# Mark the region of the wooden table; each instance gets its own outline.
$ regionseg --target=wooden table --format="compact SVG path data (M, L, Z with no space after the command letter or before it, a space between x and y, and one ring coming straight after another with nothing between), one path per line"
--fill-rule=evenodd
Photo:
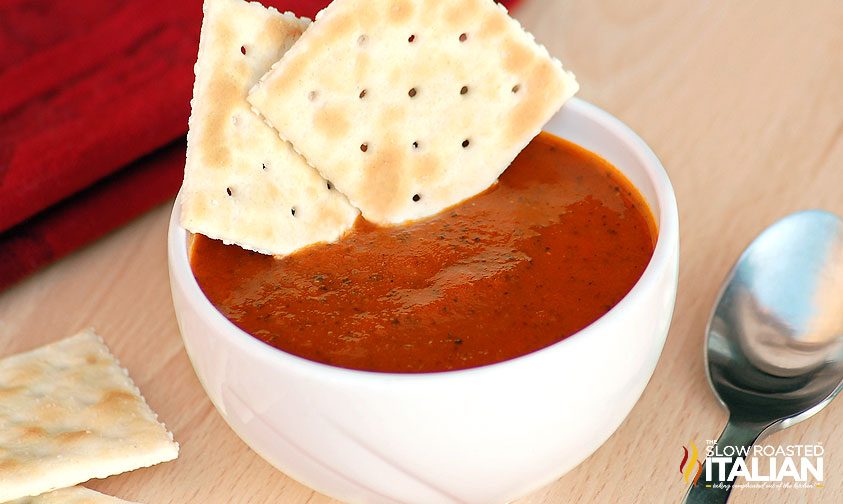
M838 1L667 1L527 0L515 15L579 76L582 97L612 112L641 134L663 161L675 185L681 218L681 273L674 322L656 373L633 412L607 443L581 465L550 486L520 500L519 504L574 502L678 502L686 489L678 469L683 445L716 437L727 419L705 383L702 350L704 324L722 279L743 247L768 223L794 210L819 206L843 215L843 3ZM178 461L90 483L91 488L145 503L325 503L334 502L277 472L245 446L224 423L202 391L183 349L171 304L166 265L165 238L169 204L41 272L0 295L0 356L28 349L93 325L100 331L182 446ZM770 438L771 443L824 443L826 488L807 490L736 490L732 503L841 502L843 494L843 404L840 399L811 420Z

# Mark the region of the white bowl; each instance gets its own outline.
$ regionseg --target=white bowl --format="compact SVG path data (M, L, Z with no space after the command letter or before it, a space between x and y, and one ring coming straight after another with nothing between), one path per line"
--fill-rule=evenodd
M461 371L424 374L386 374L348 370L312 362L275 349L241 331L216 310L204 296L191 273L187 252L188 233L179 225L179 203L175 205L170 222L168 252L173 300L186 350L209 397L231 428L256 452L287 475L323 493L348 502L393 503L504 503L559 478L595 451L621 424L648 383L661 353L673 311L678 273L678 214L672 186L658 159L637 135L613 116L586 102L574 98L544 128L601 155L625 174L647 199L660 230L653 257L640 280L623 300L597 321L567 339L536 352L498 364Z

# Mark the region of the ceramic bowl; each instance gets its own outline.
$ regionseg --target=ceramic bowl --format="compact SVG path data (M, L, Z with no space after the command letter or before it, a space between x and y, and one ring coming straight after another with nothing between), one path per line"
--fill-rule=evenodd
M325 494L352 503L505 503L553 481L587 458L617 429L639 398L654 371L668 331L675 299L678 267L678 218L674 193L662 165L650 149L633 131L603 110L574 98L543 128L601 155L624 173L645 197L660 228L654 254L642 277L627 296L596 322L561 342L519 358L470 370L424 374L384 374L342 369L302 359L269 346L236 328L208 302L192 275L187 253L189 235L179 224L179 203L174 206L169 229L168 255L173 301L186 350L205 391L226 422L253 450L289 476Z

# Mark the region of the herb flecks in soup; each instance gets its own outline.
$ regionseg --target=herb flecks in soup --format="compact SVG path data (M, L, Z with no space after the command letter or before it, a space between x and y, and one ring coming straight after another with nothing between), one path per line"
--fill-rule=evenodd
M271 345L304 358L341 367L383 372L433 372L475 367L511 359L556 343L592 323L619 302L640 278L653 253L655 228L645 203L629 182L604 160L568 142L543 132L522 152L491 189L435 216L398 227L378 227L360 219L339 243L314 245L283 258L268 257L196 235L191 251L193 271L207 298L238 327Z

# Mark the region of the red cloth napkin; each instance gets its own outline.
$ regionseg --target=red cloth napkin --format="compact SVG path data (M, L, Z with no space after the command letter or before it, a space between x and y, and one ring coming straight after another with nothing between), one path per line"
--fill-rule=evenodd
M0 4L0 212L0 290L175 195L182 179L184 143L202 13L200 0L8 0ZM263 3L310 18L329 2L324 0L273 0ZM515 0L501 2L511 6Z

